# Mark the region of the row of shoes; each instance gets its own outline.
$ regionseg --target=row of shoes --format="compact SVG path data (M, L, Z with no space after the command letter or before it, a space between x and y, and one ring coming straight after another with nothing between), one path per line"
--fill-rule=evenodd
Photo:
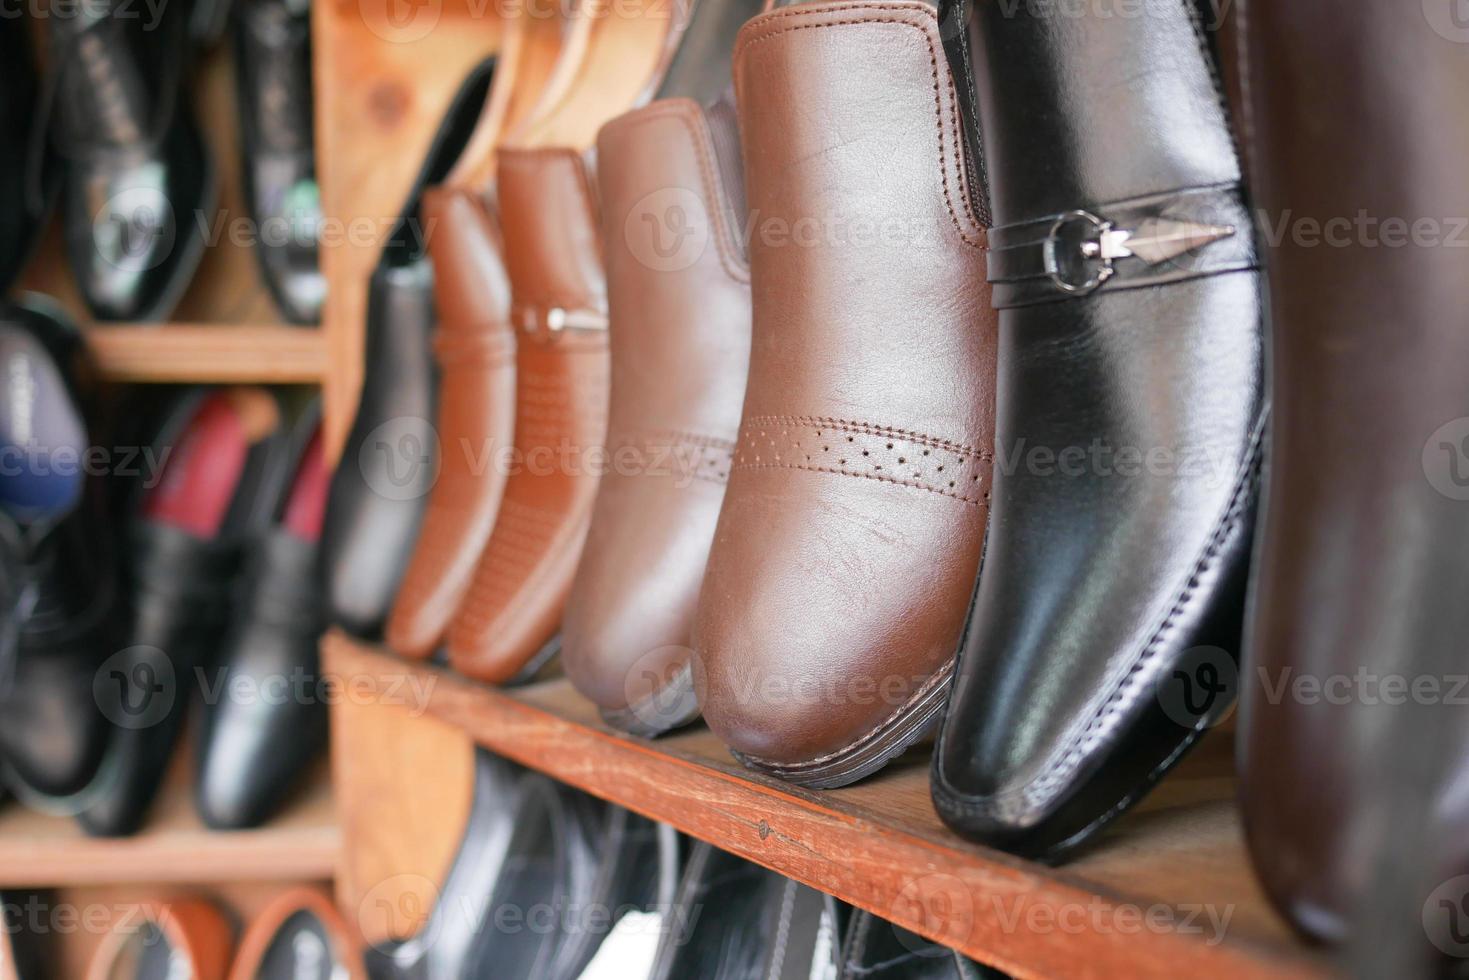
M256 980L364 980L360 941L323 888L297 885L274 895L240 930L232 913L205 893L160 894L136 902L110 905L110 920L86 967L86 977L110 980ZM0 893L5 915L5 930L13 949L14 980L61 980L60 955L50 934L54 923L76 913L50 892Z
M88 384L82 338L53 305L34 295L0 310L0 424L6 467L0 478L0 584L5 612L0 671L0 779L22 801L49 812L74 814L90 834L129 835L142 825L186 730L189 713L200 704L192 750L197 808L207 826L230 830L258 825L279 809L325 742L327 699L320 682L317 645L323 624L317 560L329 476L322 453L319 403L308 392L247 388L159 390L108 408ZM110 412L113 425L88 427Z
M491 976L543 980L741 980L767 978L978 980L1001 975L946 948L703 842L689 841L666 824L656 824L482 751L477 753L473 803L460 850L431 910L411 937L366 948L367 973L376 980L457 980Z
M309 6L292 0L242 0L232 14L229 0L193 0L142 10L123 0L77 5L57 0L36 17L45 28L45 71L37 72L32 19L8 10L0 22L0 84L6 93L0 119L6 138L0 146L0 289L7 289L21 271L59 198L65 248L80 294L97 320L147 322L168 319L183 295L216 228L218 174L190 103L191 75L197 56L230 24L234 37L245 199L263 278L288 321L310 324L318 318L326 287L317 262L320 213L313 149Z
M203 895L162 896L116 915L112 930L98 946L88 976L125 980L156 980L185 976L195 980L284 980L306 977L341 980L475 980L497 976L517 980L859 980L999 980L1001 974L886 921L703 843L482 752L477 756L474 801L459 852L431 910L410 922L417 930L408 938L364 944L357 929L393 897L371 891L356 922L341 915L325 892L313 887L290 888L265 905L239 937L228 915ZM1 895L20 980L46 980L57 975L43 929L52 903L44 893Z
M1236 22L1238 4L1161 0L1128 17L1082 5L865 2L787 4L760 14L751 0L698 0L688 21L622 18L620 84L593 57L556 75L562 100L502 139L490 184L444 181L486 101L533 82L483 67L455 101L404 219L433 217L433 235L396 239L371 285L365 390L329 503L324 551L331 618L345 630L498 685L527 680L553 656L611 726L647 737L702 718L755 771L817 788L858 781L934 731L932 799L947 824L978 842L1051 861L1067 857L1138 800L1242 697L1240 752L1246 828L1267 892L1303 932L1344 941L1361 915L1398 923L1424 953L1415 917L1431 884L1462 871L1464 738L1444 701L1309 698L1290 684L1367 674L1448 680L1462 646L1469 354L1463 253L1447 247L1311 240L1291 222L1469 214L1469 130L1453 96L1469 86L1469 52L1432 19L1388 13L1373 5L1276 4ZM1362 861L1392 870L1399 887L1368 889ZM1410 844L1389 829L1429 822Z

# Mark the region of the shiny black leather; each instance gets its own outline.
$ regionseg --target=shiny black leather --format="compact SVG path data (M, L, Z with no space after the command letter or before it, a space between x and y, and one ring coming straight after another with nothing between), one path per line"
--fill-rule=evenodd
M189 710L199 692L198 671L216 666L229 617L233 590L247 544L264 530L270 514L269 494L289 443L283 432L275 432L252 446L219 536L205 539L182 529L146 519L138 512L144 487L127 487L128 565L130 570L131 624L127 644L118 657L110 661L104 682L116 708L108 713L114 728L102 774L78 814L78 823L93 836L122 836L139 829L162 783ZM195 418L210 389L199 387L181 391L164 409L151 438L151 458L164 461Z
M23 797L63 798L82 791L96 775L106 746L108 727L94 692L94 679L102 662L117 649L121 589L103 521L104 509L98 480L82 476L64 504L39 511L8 505L0 508L0 692L0 753L10 787ZM81 350L81 335L46 303L30 302L0 308L0 358L6 366L0 384L7 419L5 438L11 446L38 445L53 463L59 463L58 450L86 451L85 430L75 369ZM41 442L63 414L71 445L48 445ZM28 468L27 458L7 454L7 465ZM13 432L16 426L36 429L35 437Z
M695 976L704 980L799 980L836 975L846 909L829 897L703 842L695 844L688 861L673 910L668 919L649 980L678 980Z
M369 285L365 373L358 408L331 485L322 549L329 622L360 638L378 640L413 548L437 469L437 439L431 422L436 416L438 376L431 343L435 323L432 267L426 256L419 207L423 188L443 181L467 141L487 97L495 59L489 59L470 73L453 101Z
M838 980L1003 980L1005 973L974 962L953 950L930 942L915 934L864 911L857 911L850 922L842 953Z
M367 947L363 958L371 980L460 980L467 975L466 962L473 944L494 911L487 902L509 854L521 782L521 771L513 764L482 749L477 749L472 805L458 851L431 915L417 936Z
M318 231L321 215L314 160L309 8L301 10L286 0L242 0L237 8L236 61L246 202L259 230L256 248L264 278L283 314L293 322L305 324L318 321L327 286L319 267Z
M213 222L214 175L210 157L191 114L184 75L189 54L184 13L176 4L162 7L156 20L113 1L66 8L73 13L49 17L56 150L66 163L62 194L64 239L78 288L94 316L101 320L150 321L167 319L190 282Z
M325 626L320 595L317 542L295 535L279 523L295 476L320 422L320 408L314 403L294 419L286 450L278 455L261 493L262 502L270 504L273 520L258 539L249 542L240 592L220 657L221 669L205 679L204 723L196 759L195 799L200 818L212 829L242 829L268 821L298 781L304 770L326 746L327 704L320 687L319 640Z
M44 122L39 110L38 78L29 40L29 20L13 15L7 3L5 16L0 19L0 91L7 93L0 103L0 175L0 296L6 292L23 267L42 228L55 185L56 169L46 165Z
M1262 390L1261 286L1247 224L1170 259L1116 258L1113 275L1090 292L1066 291L1102 273L1103 263L1085 258L1073 224L1057 228L1058 275L996 283L1000 338L995 477L987 548L964 636L952 699L934 759L933 797L944 821L967 836L1010 851L1055 859L1082 842L1145 793L1219 715L1233 696L1242 600L1266 412ZM1144 218L1171 217L1199 226L1228 225L1240 212L1240 170L1207 36L1192 0L1148 3L1146 17L1103 16L1090 6L977 4L951 0L943 13L952 30L947 52L957 79L972 79L966 128L992 203L991 276L1036 260L1036 238L1078 208L1142 235ZM1225 201L1223 211L1199 204L1202 198Z
M522 778L508 855L490 895L489 911L467 960L465 976L500 976L539 980L575 980L587 966L614 925L608 913L618 910L670 908L678 879L679 847L675 832L612 806L534 773Z

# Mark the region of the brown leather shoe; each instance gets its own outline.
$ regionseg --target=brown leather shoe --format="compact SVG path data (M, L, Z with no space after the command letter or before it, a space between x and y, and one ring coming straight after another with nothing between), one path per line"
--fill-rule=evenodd
M362 959L360 942L344 920L327 893L319 888L303 886L287 889L273 899L258 913L245 932L229 973L229 980L291 980L298 977L329 977L335 980L365 980L366 974Z
M510 288L503 264L499 234L482 199L473 190L442 188L424 192L423 211L430 228L429 249L434 263L438 321L434 352L441 371L437 423L441 441L440 470L426 509L423 525L386 628L387 643L401 654L428 657L439 644L464 595L495 522L508 472L501 455L512 446L515 412L515 336L509 322Z
M992 461L996 321L984 275L986 231L974 217L954 93L933 8L918 2L860 2L789 7L757 17L741 33L734 60L750 209L754 324L749 384L734 465L694 627L703 709L710 726L747 766L808 785L841 786L874 771L926 733L941 715L982 545Z
M743 195L733 108L721 105L709 115L694 101L670 98L621 117L603 128L598 144L611 320L612 389L608 437L609 469L600 482L588 540L569 601L564 632L563 666L577 689L598 704L610 725L650 736L687 723L699 714L690 667L693 617L730 466L744 393L751 329L749 269L737 239L739 221L732 199Z
M1463 224L1469 212L1469 122L1461 108L1469 82L1469 34L1444 4L1424 5L1423 16L1372 3L1252 2L1236 10L1242 31L1243 134L1269 271L1273 416L1240 706L1239 744L1244 825L1258 874L1272 900L1302 930L1327 941L1351 941L1349 960L1358 976L1451 975L1446 958L1469 957L1469 880L1469 715L1462 700L1469 613L1463 578L1469 542L1469 262Z
M219 908L202 899L183 899L175 901L150 901L137 906L137 914L119 914L111 926L112 931L102 939L87 968L87 980L149 980L184 975L194 980L225 980L233 941L232 928Z
M509 683L532 675L559 647L558 630L587 531L600 472L606 425L608 372L606 292L592 174L584 155L603 122L643 101L666 68L681 28L667 6L650 2L620 9L617 16L597 16L600 4L577 18L570 40L535 117L521 126L498 155L498 183L506 261L513 297L511 320L518 334L515 451L496 523L447 638L450 661L463 673L494 683Z

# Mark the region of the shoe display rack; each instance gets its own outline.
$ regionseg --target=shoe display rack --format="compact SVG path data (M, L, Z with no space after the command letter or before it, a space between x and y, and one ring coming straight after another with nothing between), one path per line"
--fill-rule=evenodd
M43 813L8 801L0 812L0 889L50 889L52 907L112 915L143 897L202 888L243 922L290 885L331 883L343 848L329 774L324 763L280 815L258 830L223 832L207 829L197 816L190 785L192 758L177 756L144 828L133 837L110 839L89 838L70 815ZM201 121L220 176L217 240L209 247L172 321L159 324L99 324L91 321L64 258L59 219L54 218L16 289L49 293L84 328L94 366L103 381L122 384L323 384L328 376L325 331L285 324L261 282L258 260L247 239L231 233L227 224L247 216L241 189L232 51L220 44L199 64L194 89ZM106 931L95 923L71 928L58 945L58 976L81 977ZM0 957L0 977L4 976L9 957Z
M1080 976L1277 978L1327 976L1329 966L1271 910L1249 867L1235 796L1232 731L1227 720L1147 799L1077 858L1055 868L969 844L944 827L930 803L928 753L915 751L871 780L835 791L804 790L750 773L701 724L653 742L615 732L561 679L502 691L331 633L323 641L323 669L337 684L329 771L265 829L235 833L209 833L194 818L182 764L145 832L127 840L88 840L68 820L10 807L0 817L0 886L51 887L93 899L122 884L216 883L241 911L261 905L266 883L334 881L342 913L371 942L412 933L425 919L453 858L470 806L475 744L837 897L1018 977ZM404 5L414 16L389 19L390 3L321 0L314 9L318 172L325 216L353 224L322 248L329 293L320 329L285 326L269 301L249 248L224 241L210 248L175 322L154 326L88 326L91 346L102 374L117 382L228 382L321 384L330 454L340 452L361 384L367 277L445 107L465 72L500 44L499 23L472 0ZM228 51L215 51L202 70L200 110L222 171L226 213L241 216ZM57 296L85 324L53 227L23 284Z

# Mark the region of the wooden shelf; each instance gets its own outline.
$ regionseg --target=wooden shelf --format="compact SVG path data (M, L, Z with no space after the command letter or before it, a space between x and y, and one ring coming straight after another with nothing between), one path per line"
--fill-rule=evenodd
M12 801L0 806L0 887L47 887L133 883L220 883L330 880L334 875L341 846L330 782L324 765L318 769L284 811L262 829L220 833L204 827L195 813L185 766L175 765L157 800L150 821L136 836L116 839L88 838L72 818L38 813Z
M333 633L323 643L329 673L375 678L378 691L426 691L425 704L412 706L460 729L492 751L712 843L864 908L1020 977L1111 976L1307 977L1326 974L1326 961L1292 936L1267 904L1249 869L1236 812L1228 738L1210 739L1146 801L1076 860L1060 868L1046 867L972 845L944 828L929 802L927 753L918 751L858 786L831 791L807 791L758 776L737 765L717 739L702 725L652 743L615 732L601 724L593 707L560 678L506 693L469 681L441 668L408 662Z
M320 383L326 372L326 349L322 333L317 329L278 325L169 324L163 325L113 325L89 327L85 332L100 372L110 380L131 382L198 383Z

